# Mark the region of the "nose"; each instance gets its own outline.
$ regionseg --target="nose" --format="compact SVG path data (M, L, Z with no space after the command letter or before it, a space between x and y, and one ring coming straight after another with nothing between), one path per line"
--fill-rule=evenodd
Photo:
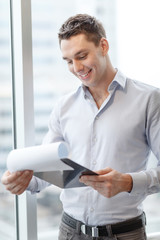
M82 71L83 70L83 66L81 62L76 60L74 61L73 62L73 68L74 72L76 72L77 73Z

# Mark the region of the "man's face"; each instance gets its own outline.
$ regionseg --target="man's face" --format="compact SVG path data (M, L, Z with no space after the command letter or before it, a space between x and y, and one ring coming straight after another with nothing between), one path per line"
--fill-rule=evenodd
M73 36L70 38L66 40L62 40L61 43L61 48L63 59L67 61L68 67L70 71L71 72L77 77L78 77L85 86L90 87L95 87L101 82L105 80L106 70L106 59L105 57L106 53L106 48L104 48L104 41L103 43L101 42L106 40L101 40L99 45L97 46L92 42L87 40L86 36L83 34L78 34L80 35Z

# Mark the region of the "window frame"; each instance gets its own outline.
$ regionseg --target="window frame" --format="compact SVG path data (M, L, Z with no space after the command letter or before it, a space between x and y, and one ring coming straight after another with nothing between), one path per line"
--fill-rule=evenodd
M34 115L33 80L33 75L32 52L32 35L31 12L31 0L10 0L10 14L11 42L11 54L12 76L12 92L13 132L13 148L21 148L34 145ZM37 240L37 212L36 195L32 195L26 191L21 196L15 196L15 209L16 231L15 235L17 240Z

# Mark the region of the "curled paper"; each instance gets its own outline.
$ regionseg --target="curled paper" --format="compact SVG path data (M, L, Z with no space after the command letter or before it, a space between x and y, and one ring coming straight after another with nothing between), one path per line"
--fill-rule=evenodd
M60 159L67 158L69 155L69 148L66 142L58 142L54 143L37 146L27 147L25 148L12 150L9 154L7 160L7 167L10 172L12 172L24 170L32 170L35 172L55 171L61 170L59 171L68 170L72 170L73 168L65 164L64 162L60 161Z

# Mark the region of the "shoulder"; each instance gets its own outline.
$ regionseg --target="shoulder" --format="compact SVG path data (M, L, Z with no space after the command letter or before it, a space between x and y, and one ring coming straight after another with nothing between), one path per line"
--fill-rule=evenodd
M153 99L153 102L155 98L155 100L159 100L160 103L160 89L154 86L147 84L146 83L135 80L128 78L127 79L127 87L128 91L133 92L135 93L135 97L141 96L139 97L145 98L143 99L149 101Z
M59 97L55 103L54 107L53 108L52 113L56 112L60 112L59 113L63 110L64 111L68 109L76 103L78 99L82 97L83 95L83 90L81 86L80 85L77 89L69 93L64 94L64 95Z
M126 80L126 92L130 99L136 104L138 108L143 108L145 111L147 115L154 114L160 114L160 89L156 87L139 81L128 78Z
M152 94L156 93L155 94L157 93L157 95L160 91L160 89L155 87L155 86L150 85L143 82L137 81L139 80L135 80L128 78L127 79L127 83L132 89L136 89L138 91L144 93L142 92Z
M160 89L154 86L147 84L146 84L142 82L132 80L132 84L134 84L134 86L137 90L138 92L141 96L141 100L142 102L146 102L146 107L147 113L153 115L153 114L157 116L157 118L159 114L160 116Z
M83 92L82 87L80 86L75 90L73 91L66 94L65 94L58 99L57 104L59 104L61 106L65 105L72 102L73 104L73 101L77 100L81 95Z

